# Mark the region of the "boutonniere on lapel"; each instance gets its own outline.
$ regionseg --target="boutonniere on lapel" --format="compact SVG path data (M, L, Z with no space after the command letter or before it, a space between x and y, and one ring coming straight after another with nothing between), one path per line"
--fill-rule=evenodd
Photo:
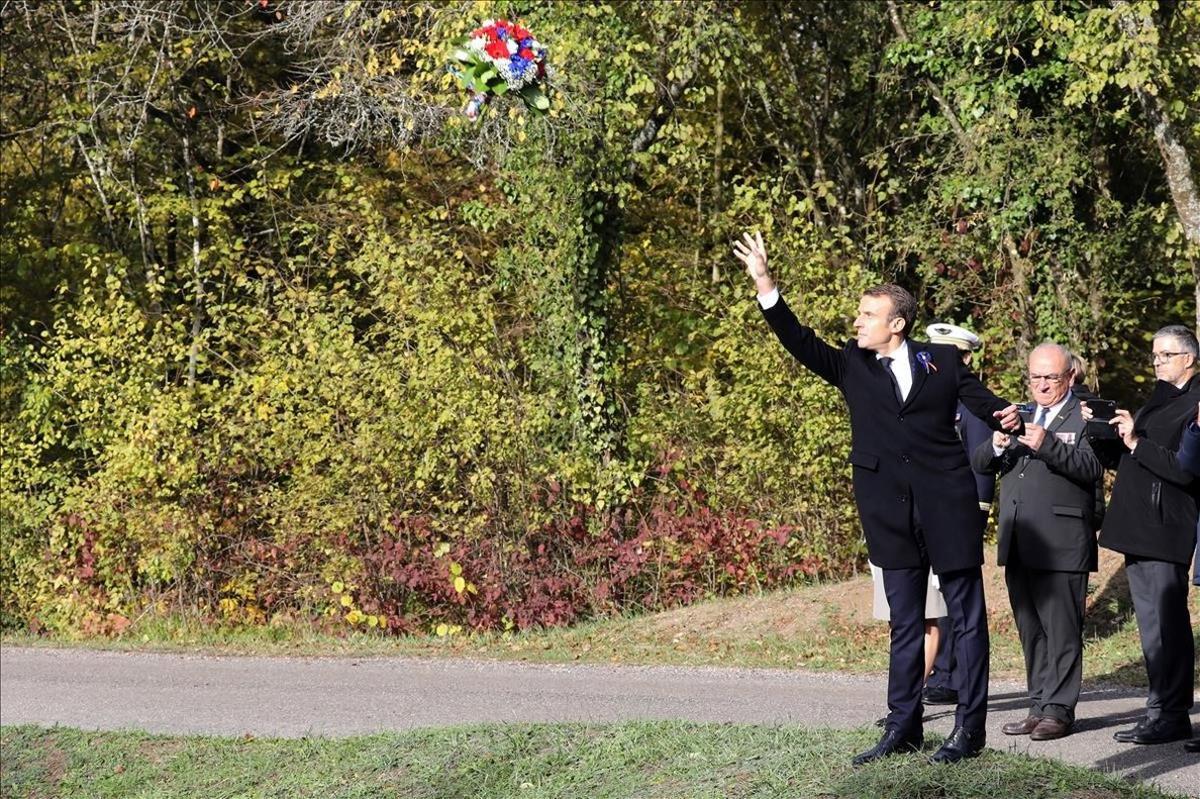
M933 363L931 354L927 351L916 351L916 357L918 361L924 368L927 374L938 371L937 364Z

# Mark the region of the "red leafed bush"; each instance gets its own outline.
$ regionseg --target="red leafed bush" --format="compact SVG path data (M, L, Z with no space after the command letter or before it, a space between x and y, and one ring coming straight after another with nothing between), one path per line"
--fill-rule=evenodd
M816 557L793 557L793 530L786 526L770 528L738 515L714 513L701 493L686 488L674 499L661 494L638 520L626 514L594 515L580 506L571 517L533 529L518 537L498 536L445 544L426 518L394 518L380 544L359 553L364 568L359 601L365 612L387 616L392 632L427 631L435 623L450 623L477 630L566 625L594 615L630 610L653 610L689 603L703 598L783 586L822 571L828 565Z

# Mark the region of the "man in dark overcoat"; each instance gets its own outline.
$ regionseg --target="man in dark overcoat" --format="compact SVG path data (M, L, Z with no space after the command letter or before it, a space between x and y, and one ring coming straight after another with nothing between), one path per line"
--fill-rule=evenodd
M1200 397L1200 379L1197 375L1199 351L1195 334L1186 326L1172 325L1160 330L1153 336L1151 358L1157 379L1150 398L1135 414L1119 409L1112 422L1121 436L1114 487L1099 539L1100 546L1125 554L1125 567L1139 630L1149 686L1145 716L1133 727L1115 732L1115 740L1140 744L1157 744L1189 738L1192 734L1189 712L1195 700L1195 648L1188 605L1189 567L1195 550L1200 479L1180 465L1177 453L1185 427L1194 416Z
M953 731L930 761L949 764L978 754L984 746L989 674L989 643L981 572L983 525L971 469L954 427L958 401L997 430L1024 431L1016 406L994 395L964 367L956 347L908 341L917 310L914 297L898 285L886 284L868 290L860 299L855 323L856 337L840 347L830 346L799 321L779 294L767 268L767 254L761 237L747 235L733 247L755 284L764 317L785 348L808 369L841 391L849 409L852 437L851 460L854 491L871 561L882 568L891 617L887 723L878 744L853 758L856 765L923 746L923 724L921 694L924 672L924 609L929 569L937 575L955 631L960 694Z

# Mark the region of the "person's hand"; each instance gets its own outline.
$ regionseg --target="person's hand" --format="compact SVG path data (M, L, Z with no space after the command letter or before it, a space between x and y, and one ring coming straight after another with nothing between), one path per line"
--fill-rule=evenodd
M761 233L757 233L753 236L748 232L744 232L742 240L734 240L733 247L735 256L745 265L747 273L754 281L759 294L767 294L776 287L767 269L767 255Z
M1034 424L1026 424L1024 433L1018 437L1017 441L1035 452L1039 449L1045 439L1046 433L1045 427Z
M1126 446L1131 452L1135 449L1139 440L1134 433L1134 423L1131 415L1129 411L1122 409L1115 410L1114 418L1108 424L1116 426L1118 432Z
M1080 405L1082 419L1086 422L1091 420L1094 416L1093 412L1086 402L1081 402Z
M993 413L994 418L998 419L1003 430L1012 433L1014 433L1020 429L1021 423L1018 407L1014 404L1011 404L1003 409Z
M992 438L992 443L995 450L1003 450L1012 446L1012 439L1009 433L1001 431L993 431Z

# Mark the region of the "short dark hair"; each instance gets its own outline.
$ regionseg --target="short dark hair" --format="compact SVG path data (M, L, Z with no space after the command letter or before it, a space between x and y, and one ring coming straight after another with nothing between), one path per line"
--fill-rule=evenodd
M1200 360L1200 345L1194 332L1185 325L1169 325L1162 328L1155 333L1153 338L1170 337L1178 341L1184 352L1191 354L1195 360Z
M905 289L896 284L886 283L869 288L864 292L864 296L887 297L892 301L892 311L887 321L900 317L904 322L903 336L907 337L911 330L916 316L917 302L913 295Z

